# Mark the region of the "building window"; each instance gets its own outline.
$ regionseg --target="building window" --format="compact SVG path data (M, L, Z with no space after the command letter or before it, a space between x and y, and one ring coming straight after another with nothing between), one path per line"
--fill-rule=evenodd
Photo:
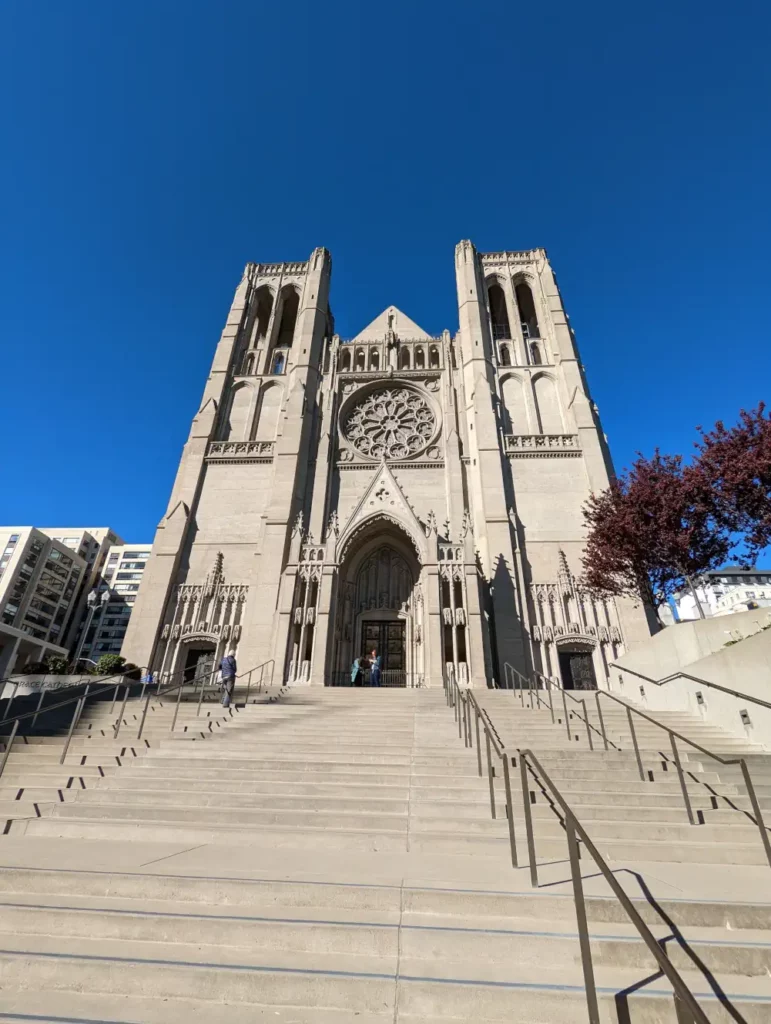
M121 570L128 569L144 569L146 565L146 561L135 561L131 562L123 562L119 565Z
M150 551L124 551L123 557L127 559L146 559L150 557ZM119 557L116 553L115 558Z
M116 580L136 580L142 578L142 573L132 572L118 572L116 576Z

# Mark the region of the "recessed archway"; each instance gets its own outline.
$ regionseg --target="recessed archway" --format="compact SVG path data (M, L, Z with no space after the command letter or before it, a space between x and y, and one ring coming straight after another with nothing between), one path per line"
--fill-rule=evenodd
M344 546L337 582L336 623L331 671L327 675L334 686L350 684L354 659L370 653L374 648L382 659L382 686L420 686L423 669L423 605L420 582L421 568L414 540L394 520L378 515L369 520ZM365 670L364 683L369 679Z

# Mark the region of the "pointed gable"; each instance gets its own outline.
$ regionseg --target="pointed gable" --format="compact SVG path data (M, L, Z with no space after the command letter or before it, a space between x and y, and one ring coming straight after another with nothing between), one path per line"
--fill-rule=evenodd
M377 341L383 339L387 331L391 330L402 340L431 340L431 336L395 306L389 306L354 338L353 342Z
M345 526L338 550L342 550L358 527L377 514L385 515L401 524L420 548L425 546L425 531L409 504L387 463L381 462L368 488L354 509Z

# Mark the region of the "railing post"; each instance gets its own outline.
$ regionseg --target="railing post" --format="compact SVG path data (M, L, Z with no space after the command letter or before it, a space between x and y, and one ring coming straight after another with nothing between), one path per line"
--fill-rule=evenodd
M197 708L196 717L200 716L204 693L206 683L205 674L202 673L201 680L201 689L200 696L198 702ZM213 672L210 678L213 678L214 674Z
M519 754L520 764L520 774L528 853L530 871L531 885L536 888L539 884L531 805L529 797L529 789L526 757L520 750Z
M37 704L35 713L32 719L31 727L34 728L43 703L44 698L46 690L42 686L39 699Z
M127 684L119 715L114 727L114 734L113 738L117 740L124 718L126 705L130 690L130 684Z
M252 671L254 670L250 670L248 676L247 690L244 705L248 705L248 700L250 692L251 685Z
M600 1019L596 987L592 960L591 949L579 856L579 849L573 814L567 814L565 823L567 835L569 857L574 899L576 914L588 1013L589 1024L600 1024Z
M756 823L759 829L769 865L771 865L771 843L768 832L765 826L763 817L752 780L745 760L741 757L740 764L743 777L750 801L755 815Z
M136 738L137 740L141 739L147 715L152 694L148 694L146 698L142 716Z
M181 683L178 688L178 694L174 712L170 728L170 732L174 732L175 728L180 706L183 687Z
M551 716L552 724L555 724L555 717L553 705L553 695L552 690L553 688L551 680L548 680L549 684L547 688L548 692L549 700L549 707Z
M2 758L0 761L0 778L2 775L11 752L12 745L15 739L19 725L19 720L17 719L14 723L11 732L5 741L5 749Z
M586 725L587 734L589 746L590 750L594 750L592 734L587 711L585 699L582 699L581 702L583 709L584 717Z
M515 832L513 802L511 785L509 756L504 748L502 758L503 764L507 814L512 864L514 868L518 868L518 863Z
M638 769L641 781L645 781L645 777L643 765L637 740L633 720L632 712L631 708L627 706L627 717L634 749L637 761Z
M67 754L74 730L79 719L83 707L85 703L86 697L82 696L78 701L70 724L68 734L60 760L59 764L63 765Z
M8 716L11 707L15 699L20 684L17 680L13 685L13 692L4 710L3 715L1 720L5 721Z
M606 752L609 748L609 746L601 708L600 693L598 689L595 693L595 697L603 741Z
M564 687L561 687L561 691L567 735L569 740L573 739L572 738L571 731L569 722L569 718L567 704L567 700L565 692Z
M677 771L683 797L690 825L695 825L695 821L685 778L674 734L675 733L669 732L672 751Z
M481 778L483 774L482 759L479 724L480 718L480 714L478 709L475 704L474 712L475 714L475 722L476 742L478 766L478 773Z
M116 683L114 691L110 710L109 714L111 715L114 711L115 706L117 699L120 683Z
M496 817L496 806L495 799L494 778L491 751L491 746L489 730L486 722L484 727L485 731L486 747L487 765L491 811L491 815L494 820Z

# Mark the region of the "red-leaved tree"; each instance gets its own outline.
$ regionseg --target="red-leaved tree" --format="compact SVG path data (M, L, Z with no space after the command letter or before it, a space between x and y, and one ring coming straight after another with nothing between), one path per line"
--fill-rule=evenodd
M728 528L716 517L713 496L706 476L692 466L684 466L681 456L662 455L657 449L651 460L639 456L630 469L607 490L590 498L583 510L588 536L583 562L585 583L589 589L600 595L641 597L656 608L676 591L689 587L702 615L692 578L722 565L733 543Z
M729 429L719 420L711 431L705 432L699 427L701 438L697 445L698 455L693 467L703 476L703 486L710 490L715 504L715 514L725 528L742 537L745 548L742 560L751 565L761 550L771 545L771 417L765 413L765 404L761 402L755 410L741 410L738 423Z

